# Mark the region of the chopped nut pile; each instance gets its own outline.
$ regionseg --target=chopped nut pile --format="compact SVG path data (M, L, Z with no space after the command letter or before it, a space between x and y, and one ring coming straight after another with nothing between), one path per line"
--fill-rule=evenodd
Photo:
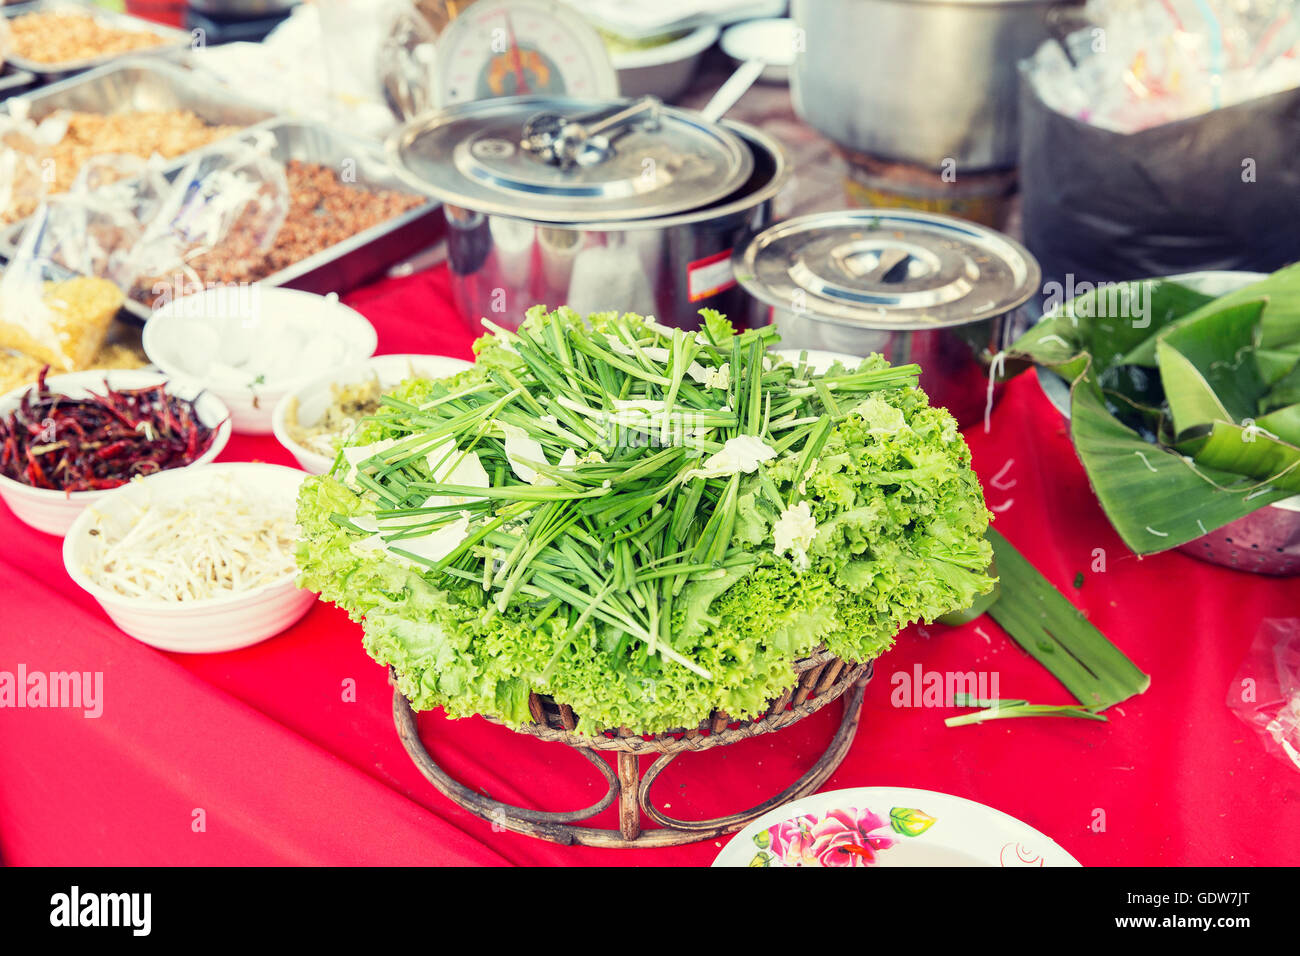
M153 33L113 27L88 14L64 11L44 11L19 15L10 21L13 55L41 64L56 65L139 50L162 45L163 38Z

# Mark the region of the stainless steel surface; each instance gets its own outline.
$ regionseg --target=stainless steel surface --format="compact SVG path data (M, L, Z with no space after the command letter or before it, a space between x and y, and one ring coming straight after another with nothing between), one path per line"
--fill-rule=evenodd
M0 74L0 100L16 95L35 85L37 78L34 74L25 71L14 69L6 69L4 73Z
M732 109L749 90L764 72L765 64L762 60L754 59L740 64L733 75L726 80L700 112L701 118L707 122L717 122Z
M581 312L619 310L653 315L666 324L688 328L697 327L699 308L716 308L743 326L759 322L763 311L731 278L730 259L733 249L752 231L760 230L773 220L773 199L789 179L790 167L779 144L755 128L724 120L724 125L743 140L753 156L753 169L745 186L721 202L674 216L618 222L561 225L498 216L447 204L448 248L454 297L462 313L473 321L486 316L501 324L518 324L527 308L539 303L553 307L566 304Z
M397 217L376 225L261 280L264 284L320 293L345 293L383 275L388 268L433 245L440 237L443 226L438 204L431 200ZM277 143L271 154L282 163L292 159L322 164L335 170L351 169L354 175L348 184L374 190L383 189L424 195L408 186L387 161L380 146L322 124L290 120L274 120L260 128L271 130Z
M797 113L829 138L856 151L883 158L938 168L947 160L956 162L958 171L1009 168L1017 163L1017 64L1049 36L1048 13L1062 0L792 0L791 13L806 41L796 57L790 78Z
M528 121L542 113L571 118L587 116L595 107L622 105L622 101L586 101L544 96L498 98L447 108L409 124L391 135L386 143L390 159L410 183L447 202L488 214L563 224L607 222L666 216L699 209L734 193L752 173L753 157L739 138L720 125L704 122L697 114L660 106L657 124L620 127L624 132L612 144L599 134L592 136L574 164L562 168L520 146Z
M1255 573L1280 576L1300 575L1300 494L1262 508L1177 548L1181 552L1210 563ZM1220 296L1267 277L1261 272L1205 271L1164 277L1207 295ZM1048 400L1068 421L1070 417L1070 384L1047 367L1039 366L1036 370L1039 384ZM1044 322L1054 315L1054 310L1043 317Z
M545 163L565 169L581 164L601 163L607 159L621 137L638 128L656 130L659 126L661 101L648 95L632 102L601 107L586 113L568 116L555 111L538 113L525 120L519 145L529 155Z
M1039 286L1040 273L1035 259L1018 244L986 228L947 217L899 210L857 210L804 216L776 224L738 250L733 260L737 277L748 292L770 308L785 347L866 355L877 352L895 364L918 363L921 368L920 384L934 404L947 407L964 427L981 420L987 405L991 359L1027 325L1022 307ZM1001 396L1001 379L994 382L994 400Z
M330 292L344 293L382 276L389 267L427 249L439 240L443 226L437 203L429 201L397 217L374 226L259 281L267 284L323 294ZM302 121L279 119L256 126L248 135L268 130L276 140L270 155L283 163L293 159L318 163L336 170L349 169L355 174L349 183L368 189L385 189L414 193L390 167L378 146L325 125ZM143 323L151 313L146 306L129 298L123 311ZM5 233L3 245L10 256L22 229L18 228ZM172 180L183 171L175 166L167 174Z
M257 103L246 99L204 76L158 59L134 59L126 58L9 99L0 108L12 112L20 100L33 119L39 120L59 109L108 114L124 111L190 111L210 125L252 126L276 115Z
M301 2L301 0L188 0L188 5L196 11L218 18L233 19L251 19L274 16L289 12Z
M1025 303L1038 289L1041 275L1035 258L1019 244L992 229L950 217L907 210L859 209L802 216L775 225L749 243L736 257L736 271L751 293L774 307L799 310L818 320L874 330L910 330L965 325L1009 312Z
M191 46L193 40L189 32L122 13L118 13L76 0L37 0L22 5L0 7L0 15L11 18L30 13L72 8L92 16L105 25L120 29L149 33L159 37L163 42L155 47L55 64L47 64L12 55L5 58L8 64L36 75L41 82L53 82L105 64L128 57L175 55Z
M1257 510L1209 534L1180 546L1179 551L1206 562L1249 572L1277 576L1290 576L1300 574L1300 495Z

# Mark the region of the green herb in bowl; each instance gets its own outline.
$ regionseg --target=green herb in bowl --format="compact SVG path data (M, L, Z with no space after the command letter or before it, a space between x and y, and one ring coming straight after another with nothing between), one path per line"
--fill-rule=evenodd
M441 705L454 717L484 712L516 724L529 721L528 698L535 691L572 707L588 734L616 726L647 734L696 724L716 709L738 718L758 715L795 680L792 663L822 646L848 661L866 661L884 652L904 625L966 607L989 586L988 512L955 421L916 388L916 366L893 367L876 355L851 370L837 364L823 374L768 353L774 329L738 332L710 311L699 334L669 329L636 315L591 315L537 307L516 334L499 330L476 343L477 365L449 379L404 382L349 438L329 474L304 481L299 503L301 583L364 621L366 650L378 661L395 667L400 689L419 710Z

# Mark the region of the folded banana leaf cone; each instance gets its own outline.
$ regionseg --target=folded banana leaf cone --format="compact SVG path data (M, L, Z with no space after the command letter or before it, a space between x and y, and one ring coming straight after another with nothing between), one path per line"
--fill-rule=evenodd
M1077 452L1102 507L1126 545L1139 555L1162 552L1203 536L1265 506L1300 493L1300 265L1293 265L1215 298L1175 279L1153 279L1099 286L1060 305L1010 347L1008 357L1027 358L1048 367L1070 382L1070 432Z

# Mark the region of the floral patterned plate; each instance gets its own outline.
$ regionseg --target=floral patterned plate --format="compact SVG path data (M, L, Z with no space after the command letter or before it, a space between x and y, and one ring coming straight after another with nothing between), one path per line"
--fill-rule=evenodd
M869 787L814 794L768 812L740 831L723 849L712 866L1080 866L1074 858L1049 838L1009 815L966 799L932 791L908 788Z

